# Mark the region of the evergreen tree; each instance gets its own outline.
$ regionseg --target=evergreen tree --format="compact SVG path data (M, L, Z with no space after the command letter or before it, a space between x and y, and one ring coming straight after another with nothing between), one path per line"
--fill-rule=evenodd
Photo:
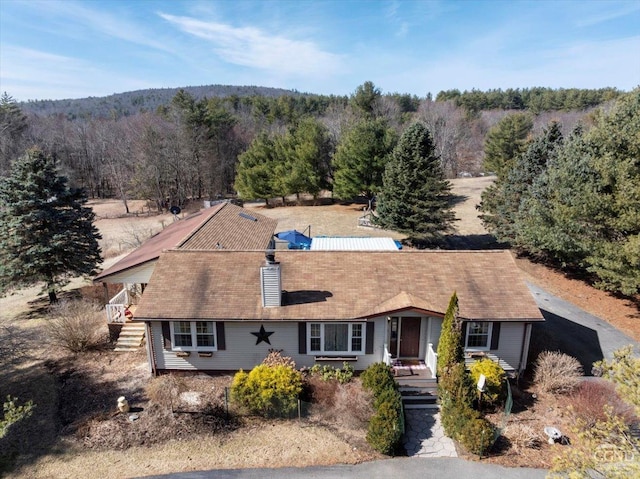
M459 308L457 294L455 291L452 295L441 326L441 333L437 348L438 360L437 371L444 371L458 363L464 362L464 353L462 333L461 322L458 316Z
M277 165L276 155L274 142L266 134L262 134L253 141L248 150L239 156L239 162L236 175L235 188L238 192L239 196L245 199L257 199L261 198L265 199L266 204L269 205L269 198L276 196L281 196L281 190L274 186L275 169Z
M11 96L4 92L0 97L0 176L9 172L11 161L15 159L24 151L22 138L27 127L27 119L14 100Z
M513 166L506 174L504 178L498 178L495 183L486 189L482 194L482 201L478 208L484 213L480 216L487 230L495 235L498 240L516 246L521 214L521 205L531 193L530 188L534 181L547 167L548 163L553 161L556 151L562 144L563 139L559 123L551 122L541 135L535 138L529 145L526 151L517 158Z
M389 157L397 142L396 132L388 128L384 120L378 120L362 120L346 133L337 147L333 160L334 177L333 190L334 195L341 199L350 199L362 195L371 201L383 186L382 177Z
M366 81L364 84L357 87L355 92L350 96L350 103L353 109L361 116L371 119L375 117L375 111L376 105L382 95L380 89L376 87L371 81Z
M376 221L383 227L407 233L414 244L422 246L440 240L443 232L449 231L455 218L451 205L450 183L445 179L439 159L436 155L433 140L427 128L422 123L415 123L406 129L387 164L383 178L383 187L378 204Z
M68 187L66 178L58 174L55 159L44 154L38 150L32 150L14 162L10 176L0 180L0 279L0 293L5 293L9 290L43 282L51 303L57 302L56 289L67 283L69 277L94 274L97 266L101 261L98 241L101 237L94 224L95 216L92 210L85 206L87 199L83 191Z
M512 166L518 156L525 151L526 145L526 140L533 126L532 120L528 115L521 113L516 113L505 117L490 129L486 137L484 147L485 154L484 165L484 169L495 173L499 178L503 178Z
M332 147L327 130L321 123L311 117L302 120L287 134L276 141L277 160L280 168L278 175L287 194L293 194L308 193L316 197L320 191L329 187L328 182L330 155Z

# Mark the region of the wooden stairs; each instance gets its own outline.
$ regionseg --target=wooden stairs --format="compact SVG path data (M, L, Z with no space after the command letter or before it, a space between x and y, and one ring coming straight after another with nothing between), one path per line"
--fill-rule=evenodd
M119 352L137 351L143 344L145 333L145 324L142 322L129 321L124 323L115 346L114 351Z
M403 405L405 409L436 409L439 407L437 403L437 379L433 377L430 370L426 368L423 361L396 361L394 364L395 379L398 384L402 399Z

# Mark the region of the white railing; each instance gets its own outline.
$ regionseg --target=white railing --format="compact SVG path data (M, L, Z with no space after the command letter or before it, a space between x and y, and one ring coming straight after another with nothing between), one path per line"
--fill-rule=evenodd
M433 349L433 343L428 343L426 358L426 364L431 371L434 378L437 374L437 353Z
M383 362L388 366L390 366L392 362L390 353L389 353L387 344L385 342L384 347L383 358Z
M129 296L127 288L124 288L112 298L106 306L107 320L109 324L114 323L125 323L126 321L125 308L130 304L129 300Z

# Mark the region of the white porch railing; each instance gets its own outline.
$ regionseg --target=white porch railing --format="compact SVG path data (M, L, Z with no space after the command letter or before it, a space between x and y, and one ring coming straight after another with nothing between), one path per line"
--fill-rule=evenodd
M127 319L125 313L126 307L131 304L128 289L125 287L112 298L106 306L107 319L108 323L125 323Z
M383 358L383 362L388 366L390 366L392 362L391 356L388 350L388 346L385 342L384 347Z
M431 371L434 378L437 374L437 353L433 349L433 343L428 343L427 349L426 360L426 364Z

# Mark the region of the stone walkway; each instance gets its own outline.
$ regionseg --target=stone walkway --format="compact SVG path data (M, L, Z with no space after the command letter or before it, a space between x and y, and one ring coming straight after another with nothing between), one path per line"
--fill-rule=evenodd
M457 457L456 449L452 440L445 436L443 428L440 421L439 409L407 409L405 413L406 422L403 443L409 457Z

